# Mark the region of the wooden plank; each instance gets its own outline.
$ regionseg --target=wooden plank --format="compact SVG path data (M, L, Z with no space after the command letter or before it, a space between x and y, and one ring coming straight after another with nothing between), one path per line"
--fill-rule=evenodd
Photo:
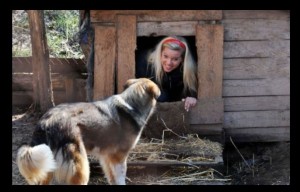
M247 111L274 110L286 110L290 109L290 96L260 96L256 97L228 97L224 98L224 112L241 111Z
M248 58L253 57L257 58L264 57L289 57L290 55L290 40L274 40L270 41L246 41L228 42L224 42L224 58L239 58L246 57Z
M115 63L116 41L116 32L115 27L105 26L95 26L95 40L94 44L95 48L94 77L94 100L98 100L110 96L114 94L115 76Z
M33 80L33 74L13 74L12 77L12 90L15 91L19 91L28 90L32 91L33 89L33 84L32 86ZM62 75L58 74L51 74L51 78L53 90L65 90L64 78Z
M290 11L288 10L223 10L223 19L265 19L284 20L289 20L290 18Z
M224 39L225 41L248 40L262 40L283 39L290 40L290 22L287 20L275 20L267 19L269 20L249 19L226 19L228 20L223 20L224 30Z
M288 78L276 78L274 79L268 79L236 80L224 80L223 83L223 96L263 96L284 95L290 95L290 79Z
M224 30L222 25L197 25L196 32L196 41L198 60L198 99L212 98L213 97L220 98L222 95L222 90L223 68L223 30Z
M206 99L198 99L197 105L190 110L189 115L189 123L192 124L209 124L222 123L223 121L223 114L224 108L223 99L221 98L210 98Z
M255 127L257 128L253 128L233 129L225 129L225 141L229 143L230 142L230 137L232 138L233 142L237 142L235 143L242 142L273 142L290 141L290 127L271 127L265 128Z
M222 10L91 10L90 13L91 21L92 23L97 22L115 22L116 20L116 16L120 14L123 15L135 15L137 16L137 20L138 22L143 21L182 21L205 20L221 20L222 18Z
M117 47L118 45L117 51L118 49L117 56L117 93L121 93L122 92L124 88L123 87L128 79L135 78L135 61L136 39L136 16L134 15L118 15L117 18Z
M224 64L224 74L223 72L224 77L223 80L242 79L251 79L274 78L279 78L286 77L290 78L290 59L289 57L286 57L282 58L252 58L230 59L225 59L223 60Z
M15 106L22 105L20 106L28 105L32 104L33 100L33 91L16 91L12 92L12 105ZM54 101L55 105L57 105L61 103L67 102L66 98L65 91L54 91L53 93Z
M198 23L198 21L181 21L177 22L141 22L137 23L137 36L171 36L175 34L181 36L195 36L196 30L196 26Z
M34 78L33 85L34 97L34 101L38 106L38 110L42 110L40 111L43 112L54 106L53 97L52 87L51 82L51 76L49 64L49 52L47 43L45 26L44 21L44 14L42 10L27 10L30 30L32 49L32 61Z
M13 91L12 94L12 105L15 106L26 106L24 105L28 106L33 103L33 99L32 96L33 92L31 91Z
M278 110L276 111L249 111L229 112L225 112L224 115L224 127L225 129L230 128L240 128L261 127L273 127L290 126L290 110Z
M60 73L64 74L73 73L78 73L78 74L82 73L86 73L85 60L81 59L65 58L49 58L49 62L51 69L51 73ZM15 73L19 73L23 72L28 73L32 73L32 57L13 57L12 60L12 72Z
M67 102L75 102L76 87L75 83L75 79L73 78L64 78L65 82L66 92L65 90L66 96L66 98Z

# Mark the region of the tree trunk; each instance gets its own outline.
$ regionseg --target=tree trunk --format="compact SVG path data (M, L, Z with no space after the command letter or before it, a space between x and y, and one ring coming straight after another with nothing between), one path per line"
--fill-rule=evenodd
M33 84L34 100L34 104L39 107L42 113L54 106L53 95L51 80L51 74L49 62L49 54L46 36L44 21L44 15L42 10L28 10L27 12L28 14L30 30L32 46L32 57L33 77L34 75Z

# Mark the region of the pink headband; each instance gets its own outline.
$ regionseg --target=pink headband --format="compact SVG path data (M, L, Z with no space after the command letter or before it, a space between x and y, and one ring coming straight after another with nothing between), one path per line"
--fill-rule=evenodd
M186 49L186 46L184 45L185 44L180 41L180 40L173 38L172 38L165 40L163 43L163 44L168 43L170 42L175 43L181 47L181 48Z

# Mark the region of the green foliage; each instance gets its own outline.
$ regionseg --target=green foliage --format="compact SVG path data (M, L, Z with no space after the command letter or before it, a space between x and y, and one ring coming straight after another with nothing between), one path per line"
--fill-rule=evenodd
M78 34L79 30L79 10L44 10L44 19L46 31L47 42L49 49L49 53L50 57L63 58L83 58L83 54L79 44ZM27 13L23 10L15 10L12 12L13 18L13 56L31 56L31 45L30 32Z

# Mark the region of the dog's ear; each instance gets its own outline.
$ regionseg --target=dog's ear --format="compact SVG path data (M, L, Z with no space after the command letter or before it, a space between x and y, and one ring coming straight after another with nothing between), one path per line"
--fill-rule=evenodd
M123 87L125 91L125 89L126 89L131 85L137 82L139 80L137 79L128 79Z
M146 87L146 91L150 94L156 99L160 96L161 92L159 88L155 83L150 80L147 80L146 84L145 82Z

